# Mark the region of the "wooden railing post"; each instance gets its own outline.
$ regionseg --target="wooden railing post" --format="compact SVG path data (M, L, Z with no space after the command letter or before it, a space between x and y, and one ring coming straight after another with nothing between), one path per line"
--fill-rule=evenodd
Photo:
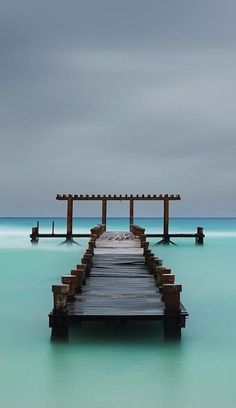
M81 260L81 263L86 266L86 277L90 275L90 271L92 266L92 254L87 254L89 253L85 254L84 254Z
M69 287L68 300L74 300L75 296L75 294L79 285L79 280L76 276L72 275L65 275L61 277L62 283L68 285Z
M65 313L67 310L67 304L69 292L69 286L67 285L52 285L53 299L54 302L53 307L53 311L57 313Z
M86 285L86 267L88 267L84 264L77 264L76 267L76 269L82 272L83 274L83 276L82 285Z
M160 266L157 266L155 269L154 274L154 278L158 287L160 284L161 275L165 274L163 275L171 274L171 269L169 268L164 267Z
M82 291L82 286L84 278L84 271L80 269L73 269L75 270L71 270L71 275L75 276L77 277L77 281L76 285L77 283L76 289L77 293L81 293Z

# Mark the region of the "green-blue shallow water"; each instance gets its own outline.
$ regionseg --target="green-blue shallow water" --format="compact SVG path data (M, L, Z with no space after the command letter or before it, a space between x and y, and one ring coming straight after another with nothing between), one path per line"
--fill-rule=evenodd
M102 324L86 323L81 328L71 330L69 344L51 344L47 315L52 306L51 285L59 282L61 275L67 272L79 261L87 240L79 240L80 245L70 247L58 245L60 240L40 240L38 247L31 247L28 235L36 220L19 218L9 219L0 219L0 271L1 275L0 296L0 318L1 326L0 349L0 406L5 408L24 407L42 408L79 406L84 408L169 407L234 407L236 399L236 355L235 351L236 329L235 319L236 303L235 287L236 283L235 255L236 251L236 219L171 219L171 231L194 232L197 226L203 226L207 235L204 247L195 247L193 239L174 240L179 246L162 247L152 246L153 251L162 257L166 266L170 266L177 278L177 282L183 285L182 301L190 313L186 328L182 330L182 340L180 344L164 344L162 336L162 327L156 323L132 323L113 329ZM160 231L161 219L136 219L137 224L146 226L147 231ZM100 219L75 220L75 228L86 231ZM127 219L110 219L109 227L113 229L124 229L128 227ZM40 219L41 230L50 230L50 219ZM64 229L65 219L56 219L56 232Z

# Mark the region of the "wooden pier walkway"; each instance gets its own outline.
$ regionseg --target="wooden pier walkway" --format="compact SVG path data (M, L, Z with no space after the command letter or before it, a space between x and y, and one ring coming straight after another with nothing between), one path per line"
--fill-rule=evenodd
M88 247L79 265L71 271L71 275L63 276L62 281L63 285L54 285L52 289L54 296L54 308L49 317L49 322L52 329L52 337L67 337L70 324L75 324L90 320L114 321L116 324L128 320L163 320L164 334L165 338L179 339L181 335L181 327L185 327L185 320L188 315L180 300L181 285L174 285L175 276L171 274L171 270L162 266L162 262L159 258L154 256L148 248L149 244L146 240L143 229L133 225L130 232L121 231L105 232L104 226L100 225L91 230L92 237L89 242Z

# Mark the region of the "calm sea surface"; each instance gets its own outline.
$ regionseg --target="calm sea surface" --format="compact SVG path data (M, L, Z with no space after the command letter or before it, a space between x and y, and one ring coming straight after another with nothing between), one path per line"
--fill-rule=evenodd
M64 408L75 406L85 408L155 408L236 407L236 317L236 219L171 219L172 232L195 232L197 226L203 226L207 235L204 247L195 247L193 239L174 240L179 245L166 247L153 246L157 240L152 240L152 250L163 258L165 266L171 267L179 282L183 285L182 301L190 313L186 328L182 330L182 340L180 344L164 344L162 337L162 327L157 323L131 323L116 329L107 327L103 324L86 323L79 329L71 330L69 344L51 344L47 315L52 306L51 284L60 283L60 276L67 273L77 264L86 245L86 239L79 240L79 245L70 246L60 245L61 240L41 240L38 246L31 247L29 233L36 220L28 218L1 218L0 223L0 270L1 276L0 293L0 406L6 408L50 408ZM147 231L161 231L161 219L136 219L137 224L145 226ZM89 218L74 222L74 230L86 231L101 220ZM128 220L122 218L109 220L109 229L128 229ZM51 219L40 219L40 231L49 231ZM56 232L63 231L65 227L65 219L55 219Z

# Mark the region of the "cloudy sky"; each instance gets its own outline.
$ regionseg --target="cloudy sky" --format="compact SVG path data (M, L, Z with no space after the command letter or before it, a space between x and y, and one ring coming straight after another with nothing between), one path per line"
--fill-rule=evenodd
M64 215L64 206L55 201L55 194L61 193L180 193L183 201L174 205L172 214L178 216L236 216L236 189L235 185L236 163L236 119L235 110L236 80L236 0L71 0L67 1L55 0L0 0L0 167L1 193L0 216L33 215ZM155 208L147 206L148 215L155 214ZM83 215L91 214L91 209L83 207ZM145 214L145 208L139 207L139 214ZM117 215L116 205L110 211Z

